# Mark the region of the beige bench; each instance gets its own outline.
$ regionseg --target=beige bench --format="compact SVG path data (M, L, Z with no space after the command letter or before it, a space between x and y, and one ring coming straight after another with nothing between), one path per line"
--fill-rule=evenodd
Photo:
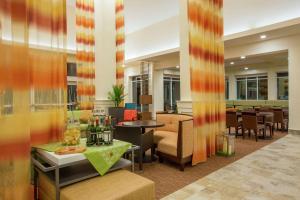
M105 200L151 200L155 199L155 191L154 182L126 170L120 170L107 174L105 176L92 178L87 180L70 185L61 189L60 194L60 199L63 200ZM39 172L39 199L46 200L55 200L55 188L52 182L43 174Z

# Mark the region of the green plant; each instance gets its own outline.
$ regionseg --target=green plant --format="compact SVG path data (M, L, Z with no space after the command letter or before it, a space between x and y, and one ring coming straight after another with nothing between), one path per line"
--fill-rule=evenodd
M109 92L108 93L108 99L114 101L115 108L116 107L118 107L123 100L124 102L124 99L126 95L124 93L124 87L121 83L121 85L113 85L112 88L113 90Z

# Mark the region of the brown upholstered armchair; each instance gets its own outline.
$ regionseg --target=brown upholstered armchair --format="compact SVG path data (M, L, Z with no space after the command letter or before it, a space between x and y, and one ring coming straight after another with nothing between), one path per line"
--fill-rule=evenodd
M155 129L154 134L154 142L157 148L156 152L159 157L160 162L163 162L163 159L167 159L180 164L180 170L183 171L186 163L191 161L192 156L193 152L193 120L192 116L180 114L157 113L156 120L165 124L165 126Z

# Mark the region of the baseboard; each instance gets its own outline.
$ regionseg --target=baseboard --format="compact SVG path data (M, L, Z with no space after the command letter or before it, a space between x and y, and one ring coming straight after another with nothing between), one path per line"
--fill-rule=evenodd
M291 134L296 135L300 135L300 130L295 130L289 129L288 133Z

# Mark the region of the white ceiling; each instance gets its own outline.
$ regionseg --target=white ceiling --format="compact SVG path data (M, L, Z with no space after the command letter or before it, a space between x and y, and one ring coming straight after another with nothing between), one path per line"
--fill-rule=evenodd
M300 17L300 0L224 0L224 23L225 27L224 34L228 35L276 23ZM125 25L126 33L133 32L158 22L179 14L179 0L124 0L125 12Z
M227 59L225 61L225 69L228 70L242 70L245 68L243 67L248 67L250 69L256 69L262 67L277 67L281 66L286 67L288 66L288 52L286 51L281 51L277 52L272 52L267 54L251 55L246 57L246 59L235 58ZM234 62L233 66L232 64L231 66L230 62Z

